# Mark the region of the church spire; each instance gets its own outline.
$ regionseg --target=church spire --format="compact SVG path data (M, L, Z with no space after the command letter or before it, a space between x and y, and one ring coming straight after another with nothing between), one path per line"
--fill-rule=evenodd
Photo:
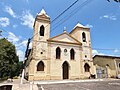
M42 7L42 11L41 9L40 13L37 14L39 15L44 15L48 17L49 17L44 9Z
M81 24L80 23L79 21L76 26L73 28L78 27L84 27L82 28L86 27Z

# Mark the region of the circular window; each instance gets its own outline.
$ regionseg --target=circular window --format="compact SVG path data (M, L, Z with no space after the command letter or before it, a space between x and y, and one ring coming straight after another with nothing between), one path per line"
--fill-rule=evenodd
M64 49L65 54L67 51L67 49Z
M85 58L87 58L87 55L85 55Z

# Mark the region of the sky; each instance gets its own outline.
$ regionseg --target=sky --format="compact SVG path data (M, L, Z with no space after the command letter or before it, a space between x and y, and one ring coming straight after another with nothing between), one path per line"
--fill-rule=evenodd
M51 34L50 32L51 37L55 36L62 33L65 26L68 33L73 29L75 25L79 22L85 26L90 27L91 37L92 46L93 52L93 56L97 54L102 55L109 55L120 56L120 37L119 39L120 31L120 3L116 3L111 0L111 2L107 2L107 0L79 0L77 3L68 10L60 17L58 19L51 23ZM2 35L0 38L6 38L16 46L17 55L19 56L20 61L24 60L24 54L26 47L27 39L32 37L34 32L33 27L34 21L37 14L38 13L44 8L46 12L50 17L51 22L53 20L76 0L27 0L0 0L0 30L2 30Z

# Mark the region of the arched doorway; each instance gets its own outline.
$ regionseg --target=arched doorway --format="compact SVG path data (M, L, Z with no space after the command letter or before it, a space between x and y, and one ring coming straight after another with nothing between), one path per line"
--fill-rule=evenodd
M37 65L37 71L44 71L44 64L41 60Z
M90 72L90 68L89 64L85 63L84 68L85 72Z
M62 66L63 66L63 79L69 79L69 66L67 62L65 61Z

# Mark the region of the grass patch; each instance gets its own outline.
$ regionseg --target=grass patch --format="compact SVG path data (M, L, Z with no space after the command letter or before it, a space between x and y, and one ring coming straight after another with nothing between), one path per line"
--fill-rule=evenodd
M13 79L18 79L18 76L14 76Z

